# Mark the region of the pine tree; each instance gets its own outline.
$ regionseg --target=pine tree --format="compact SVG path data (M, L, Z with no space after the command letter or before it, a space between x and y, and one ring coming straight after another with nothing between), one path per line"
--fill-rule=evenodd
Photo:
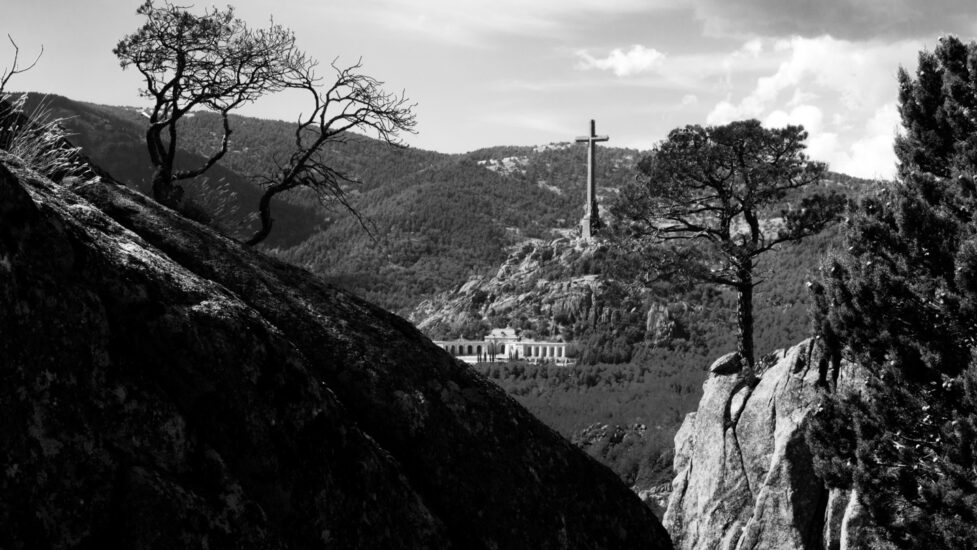
M738 350L748 370L754 367L753 306L754 289L760 282L755 273L759 258L784 243L795 242L818 233L835 221L844 204L842 196L813 194L797 202L796 207L781 212L781 225L767 223L772 212L800 191L815 186L825 175L827 168L824 163L809 160L805 152L807 133L800 125L775 129L764 128L758 120L744 120L721 126L704 127L692 125L676 129L637 165L640 175L635 183L625 188L611 209L613 214L626 222L628 234L654 246L648 262L665 277L679 276L730 288L738 294L737 323L739 329Z
M934 52L920 52L916 74L899 71L900 112L905 131L894 146L899 160L899 182L863 200L850 220L845 251L828 260L825 266L822 309L819 315L823 332L870 373L866 388L857 395L834 395L823 405L807 433L814 449L817 470L830 486L855 487L879 527L869 534L875 546L905 548L977 548L977 475L973 463L977 452L977 363L974 352L977 329L977 194L977 142L974 115L977 104L977 42L966 45L951 37L941 39Z

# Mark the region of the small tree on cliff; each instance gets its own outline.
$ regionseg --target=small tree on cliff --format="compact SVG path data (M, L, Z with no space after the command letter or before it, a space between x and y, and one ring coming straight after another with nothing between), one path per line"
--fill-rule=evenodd
M730 287L738 293L739 352L750 369L754 363L753 334L753 289L759 282L754 277L757 258L780 244L817 233L835 219L843 204L841 197L813 195L803 200L799 206L782 213L782 224L763 223L772 208L782 203L788 192L816 183L825 175L826 167L823 163L809 161L804 153L807 134L800 125L771 130L763 128L757 120L747 120L714 127L688 126L676 129L638 165L639 175L635 183L625 188L613 208L615 215L627 223L630 235L659 244L651 260L660 271L682 274L697 280Z
M235 18L233 8L222 10L210 8L200 17L166 0L160 5L148 0L136 10L147 20L135 33L125 36L113 50L123 68L134 66L143 76L145 86L141 94L155 102L150 112L146 140L153 171L153 195L160 203L178 209L183 203L183 188L176 182L199 176L218 162L228 150L230 112L268 93L281 90L306 72L314 63L296 48L294 34L285 27L273 24L266 29L251 29L242 20ZM221 115L223 128L220 144L201 165L186 169L176 169L179 120L195 109L209 109Z
M337 77L328 88L322 86L310 66L292 86L308 92L312 98L312 112L300 117L295 127L295 147L289 158L278 166L276 170L262 177L265 191L260 200L258 209L261 227L247 242L248 246L256 245L267 237L272 228L271 201L278 194L300 187L312 189L323 204L337 201L358 217L357 213L347 201L342 184L353 181L328 163L324 149L327 144L341 142L350 130L368 131L388 144L400 146L400 132L413 132L416 121L412 105L404 95L385 92L382 88L383 83L359 72L361 63L341 69L332 64Z

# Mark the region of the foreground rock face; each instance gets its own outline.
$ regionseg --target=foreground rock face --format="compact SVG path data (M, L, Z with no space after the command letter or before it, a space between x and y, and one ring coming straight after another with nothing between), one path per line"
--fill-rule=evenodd
M664 521L676 548L688 550L836 549L847 547L849 524L858 510L857 499L844 492L828 491L814 474L811 454L804 437L805 424L815 409L825 386L826 362L814 340L808 340L776 355L776 362L753 382L741 372L739 357L733 353L716 361L704 386L704 394L697 411L688 415L676 436L675 477ZM852 379L852 365L843 365L843 384Z
M321 283L303 271L249 251L121 186L83 183L71 191L34 175L0 152L0 486L0 548L671 548L667 535L648 510L614 475L548 429L495 387L446 355L401 319Z

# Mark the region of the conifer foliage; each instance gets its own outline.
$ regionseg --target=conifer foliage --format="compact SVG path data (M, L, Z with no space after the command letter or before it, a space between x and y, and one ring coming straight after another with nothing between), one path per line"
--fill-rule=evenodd
M896 142L900 179L899 183L863 200L849 222L846 249L825 264L825 285L814 289L824 297L819 315L826 342L836 342L870 373L867 386L857 394L837 394L828 399L815 417L807 435L815 450L816 470L832 486L855 488L877 526L860 547L899 548L977 548L977 361L974 354L977 323L977 147L974 113L977 106L977 43L964 44L954 37L942 38L933 52L921 51L915 75L899 70L899 97L904 133Z
M809 160L805 153L807 133L800 125L768 130L756 120L746 120L715 127L688 126L676 129L637 166L641 175L636 183L624 189L619 200L612 209L615 215L627 222L629 233L657 246L649 256L656 269L668 276L674 274L731 288L738 293L739 353L751 369L754 363L753 336L753 292L760 281L754 276L758 258L781 244L816 234L832 223L845 203L840 196L810 195L793 208L780 211L778 223L768 223L789 195L818 183L826 175L826 164Z

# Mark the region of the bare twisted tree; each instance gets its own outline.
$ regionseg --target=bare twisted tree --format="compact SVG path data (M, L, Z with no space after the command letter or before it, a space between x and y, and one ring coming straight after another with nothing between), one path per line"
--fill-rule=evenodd
M369 133L389 144L401 146L400 132L413 132L416 123L412 105L403 94L385 93L382 82L360 72L361 62L342 69L333 64L337 78L326 88L316 72L317 62L297 48L293 32L273 22L267 29L252 29L234 15L232 6L223 11L212 7L202 15L191 14L186 7L175 5L165 0L159 6L148 0L136 11L147 18L143 26L120 41L114 51L124 69L132 65L142 74L145 86L141 94L153 101L145 138L153 168L153 193L157 201L178 210L183 209L184 189L176 182L201 176L227 153L231 134L230 112L263 96L288 89L308 92L312 97L312 112L297 119L294 151L272 171L257 178L266 188L257 208L262 226L247 242L250 247L265 239L272 229L271 201L277 194L299 187L310 188L325 205L337 202L359 217L343 192L343 184L354 181L328 163L323 147L329 142L340 142L351 129ZM195 109L206 109L219 113L223 125L219 144L198 167L177 169L178 121Z
M226 154L232 130L229 123L229 112L268 94L302 82L296 78L308 73L315 63L296 47L294 34L288 28L272 23L267 29L251 29L243 21L234 17L234 10L230 6L225 10L210 8L201 16L191 14L186 7L175 5L166 0L159 6L147 0L136 12L147 20L137 31L124 37L113 51L124 69L133 65L143 76L145 86L141 94L155 103L150 111L146 139L150 160L154 168L153 191L156 200L178 210L183 204L183 188L176 182L200 176L215 164ZM221 116L223 129L220 144L200 166L187 169L175 169L178 147L178 122L182 117L199 108L212 110Z
M274 172L261 178L266 188L259 202L260 229L245 243L249 246L254 246L266 238L272 229L271 201L278 194L300 187L312 189L323 204L338 202L357 217L364 228L368 229L346 197L342 184L356 181L329 164L324 149L327 144L342 142L351 130L364 131L392 146L403 146L402 132L415 133L416 118L413 112L414 105L404 95L386 92L382 89L383 83L360 72L363 64L359 61L350 67L340 68L333 62L336 78L328 88L323 88L313 66L308 67L294 86L311 94L313 109L309 114L300 116L295 127L295 149L286 161L278 164Z

